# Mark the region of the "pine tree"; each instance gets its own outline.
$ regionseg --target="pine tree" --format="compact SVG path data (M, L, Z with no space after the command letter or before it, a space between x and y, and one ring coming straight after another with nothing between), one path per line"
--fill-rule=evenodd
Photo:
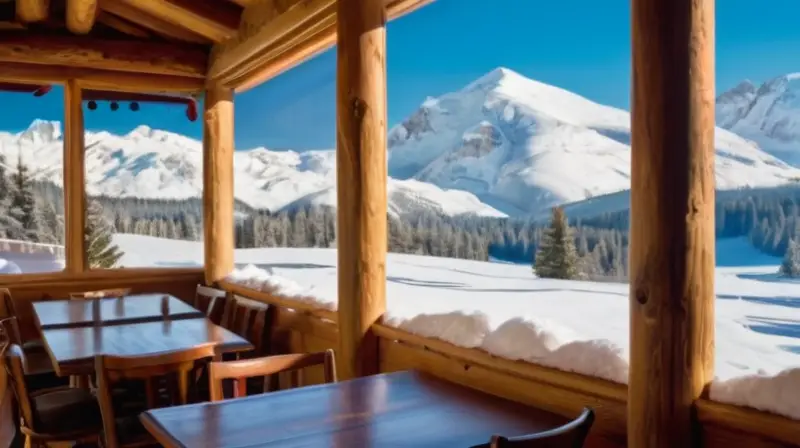
M97 269L107 269L115 267L118 262L124 254L117 245L112 244L113 229L110 222L105 217L101 206L96 200L91 200L88 205L84 236L85 236L87 257L90 268Z
M552 219L549 228L545 231L534 260L534 270L537 276L542 278L575 279L579 277L578 258L573 238L569 229L566 216L562 208L554 207L552 211Z
M19 223L19 227L9 236L14 239L36 242L40 241L38 216L32 183L27 166L23 164L20 152L17 167L17 172L12 175L13 190L11 195L8 213L10 218Z
M779 274L788 277L800 277L800 244L794 239L790 240L782 263L779 269Z

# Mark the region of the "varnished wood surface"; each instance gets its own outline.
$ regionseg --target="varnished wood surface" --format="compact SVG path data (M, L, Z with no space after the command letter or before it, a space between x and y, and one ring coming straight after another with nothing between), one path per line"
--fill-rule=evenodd
M269 447L416 447L468 447L487 443L494 432L519 435L551 429L567 422L564 418L453 384L419 372L408 371L374 376L332 384L308 387L217 402L151 410L142 414L141 419L147 429L166 447L220 448Z
M337 209L337 246L346 249L337 251L339 351L338 367L341 378L348 379L378 372L377 340L369 329L386 311L387 168L386 39L386 10L382 1L340 0L336 2L337 26L336 127Z
M136 323L146 321L157 321L166 320L162 312L162 298L165 294L141 294L127 296L121 299L113 298L78 300L53 300L33 302L33 306L38 327L43 330L50 329L89 326L94 325L95 306L97 308L97 316L100 320L99 325L104 326ZM174 296L166 295L167 299L166 315L171 319L200 318L204 316L202 312L192 307Z
M232 332L214 324L205 317L195 319L171 320L120 325L48 329L42 331L44 341L56 371L60 376L93 373L93 358L98 354L125 356L136 356L151 355L169 351L183 350L210 343L217 343L219 353L252 350L252 344Z
M629 272L630 282L630 359L628 403L628 445L632 447L665 448L691 446L697 438L694 404L714 377L715 187L714 0L633 0L631 4L632 32L631 161Z

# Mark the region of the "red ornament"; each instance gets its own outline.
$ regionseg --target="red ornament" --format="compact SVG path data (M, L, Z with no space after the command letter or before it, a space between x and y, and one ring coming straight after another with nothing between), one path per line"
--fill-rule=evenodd
M186 115L188 119L192 122L196 121L198 117L197 106L195 101L194 100L190 100L190 101L187 105Z

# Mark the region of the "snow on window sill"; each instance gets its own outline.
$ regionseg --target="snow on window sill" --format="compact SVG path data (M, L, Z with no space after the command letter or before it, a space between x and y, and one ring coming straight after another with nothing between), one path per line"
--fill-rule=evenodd
M470 313L462 311L410 315L406 313L404 317L393 316L391 302L383 324L421 337L438 339L463 348L477 348L495 356L513 361L521 361L602 379L621 384L627 384L629 367L627 350L608 339L593 339L582 337L571 328L553 320L516 317L509 319L492 328L488 314L478 311ZM773 375L761 374L714 380L710 386L710 399L717 402L753 408L800 421L800 368L789 368ZM334 294L326 294L312 286L307 287L252 265L235 270L225 280L230 283L299 302L311 308L335 313L337 306Z
M234 269L224 280L229 283L257 291L283 297L308 306L313 309L335 311L338 303L324 298L317 294L314 287L304 287L292 280L275 274L251 264L239 269Z

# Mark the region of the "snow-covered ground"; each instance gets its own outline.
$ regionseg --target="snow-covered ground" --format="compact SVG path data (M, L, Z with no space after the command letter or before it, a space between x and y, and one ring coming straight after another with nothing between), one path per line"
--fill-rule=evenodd
M629 320L628 315L628 284L536 279L529 266L396 254L389 254L387 268L388 322L413 333L442 339L464 347L480 347L496 355L512 359L520 359L621 382L627 382ZM716 275L716 380L712 388L712 399L769 410L800 420L800 283L778 278L774 273L780 260L758 253L744 239L722 240L717 245L719 265ZM235 260L239 267L230 278L258 289L278 289L291 296L314 297L322 308L336 309L336 253L334 249L271 249L237 249ZM116 235L116 241L126 253L122 261L126 266L180 266L201 265L203 258L202 244L130 235Z

